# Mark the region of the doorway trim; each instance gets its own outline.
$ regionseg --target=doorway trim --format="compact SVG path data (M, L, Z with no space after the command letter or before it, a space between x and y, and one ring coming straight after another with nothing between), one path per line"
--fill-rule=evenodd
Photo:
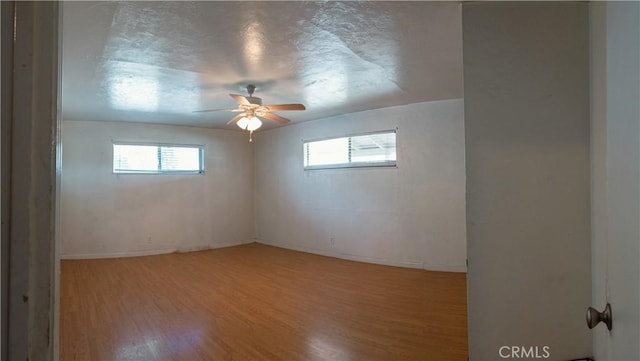
M11 155L6 184L10 189L9 196L2 199L3 206L8 203L9 216L8 243L8 308L7 351L6 356L8 360L56 360L57 326L58 283L59 279L56 257L58 241L56 234L57 193L59 172L58 118L59 106L58 92L59 84L59 2L15 2L9 5L14 9L13 56L13 77L11 86L12 108L11 118L2 120L10 123L11 131L8 139Z

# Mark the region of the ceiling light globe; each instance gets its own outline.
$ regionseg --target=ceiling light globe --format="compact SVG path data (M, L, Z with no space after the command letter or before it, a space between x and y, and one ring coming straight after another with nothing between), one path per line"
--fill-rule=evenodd
M242 129L246 131L249 123L249 118L245 117L243 117L239 120L238 120L236 124Z
M262 122L256 117L252 117L248 119L246 128L243 128L250 131L252 131L256 130L262 126ZM247 118L242 118L245 119Z

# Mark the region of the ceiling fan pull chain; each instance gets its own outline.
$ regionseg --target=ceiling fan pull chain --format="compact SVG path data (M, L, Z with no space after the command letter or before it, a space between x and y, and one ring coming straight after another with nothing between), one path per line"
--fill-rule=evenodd
M249 141L252 142L252 138L253 130L250 131L250 136Z

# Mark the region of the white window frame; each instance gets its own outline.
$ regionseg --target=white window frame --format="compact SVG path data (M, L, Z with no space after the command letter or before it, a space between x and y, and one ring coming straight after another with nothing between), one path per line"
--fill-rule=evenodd
M136 142L116 141L112 141L111 151L112 150L111 158L112 164L112 174L151 174L155 175L162 174L188 174L192 175L197 174L205 174L204 145L196 144L161 143L155 142ZM163 147L168 148L172 147L183 148L191 148L199 150L199 170L167 170L159 169L154 171L142 170L117 170L114 168L115 152L115 145L136 146L155 146L159 149Z
M335 137L330 137L311 139L303 139L303 162L304 170L340 169L345 168L397 168L398 151L397 140L397 128L395 129L358 133ZM307 159L307 148L305 144L320 141L347 138L377 134L384 134L387 133L394 133L396 138L396 160L368 162L354 162L320 165L306 165Z

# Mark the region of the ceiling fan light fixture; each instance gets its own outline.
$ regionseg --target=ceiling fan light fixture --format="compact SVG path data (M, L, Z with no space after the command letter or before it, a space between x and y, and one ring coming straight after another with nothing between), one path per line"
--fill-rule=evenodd
M302 104L288 104L262 105L262 99L258 97L253 97L253 94L256 89L255 85L250 84L246 86L249 97L238 94L228 94L238 103L238 107L234 109L217 109L201 110L197 112L228 111L241 113L231 119L227 124L236 123L242 129L250 132L250 136L249 140L252 141L252 136L253 132L262 126L262 121L257 117L262 117L268 120L276 122L280 124L288 124L290 120L271 112L275 111L304 110L307 108Z
M246 130L251 131L251 132L256 130L262 126L262 122L256 117L255 116L248 118L249 117L244 117L239 120L236 124L242 129Z

